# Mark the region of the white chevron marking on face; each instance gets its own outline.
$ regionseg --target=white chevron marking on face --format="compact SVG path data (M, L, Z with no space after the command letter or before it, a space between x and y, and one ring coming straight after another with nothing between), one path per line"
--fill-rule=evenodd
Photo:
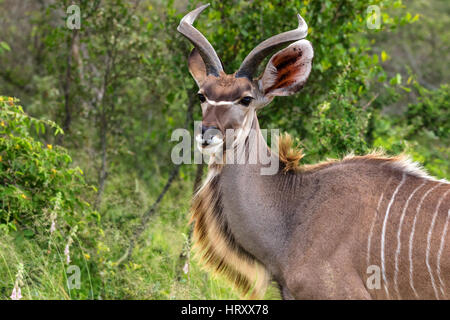
M239 99L234 101L218 101L210 100L207 98L206 97L206 102L210 105L218 106L221 105L230 105L237 104L239 101Z

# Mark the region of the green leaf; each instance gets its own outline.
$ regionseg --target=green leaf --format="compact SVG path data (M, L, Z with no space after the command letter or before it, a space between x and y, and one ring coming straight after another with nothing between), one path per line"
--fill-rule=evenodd
M4 41L0 41L0 45L3 49L7 51L11 51L11 49L9 45L5 42Z

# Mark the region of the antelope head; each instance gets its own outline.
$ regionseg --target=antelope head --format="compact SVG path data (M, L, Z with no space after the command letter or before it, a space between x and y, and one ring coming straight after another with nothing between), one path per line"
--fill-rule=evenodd
M310 73L313 56L313 49L309 41L301 39L306 37L308 28L306 22L298 15L298 28L276 35L264 41L254 48L244 60L238 70L232 74L226 74L220 59L212 46L204 36L192 25L197 17L210 4L206 4L188 13L181 21L177 29L181 33L193 43L194 47L189 56L188 61L189 70L199 87L198 96L202 109L202 125L201 132L196 138L200 150L210 155L222 150L225 140L229 136L227 130L233 129L232 139L234 144L243 140L250 130L257 110L269 104L275 96L286 96L294 94L303 87ZM270 54L288 43L292 44L274 54L270 59L262 75L255 78L255 74L260 63Z

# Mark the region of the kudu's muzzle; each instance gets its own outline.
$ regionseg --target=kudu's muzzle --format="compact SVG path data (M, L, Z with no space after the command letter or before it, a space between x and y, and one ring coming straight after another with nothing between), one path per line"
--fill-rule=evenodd
M220 130L215 126L210 126L202 125L201 128L201 132L200 139L202 140L197 142L201 142L202 147L206 147L210 145L213 145L217 143L222 142L222 137Z

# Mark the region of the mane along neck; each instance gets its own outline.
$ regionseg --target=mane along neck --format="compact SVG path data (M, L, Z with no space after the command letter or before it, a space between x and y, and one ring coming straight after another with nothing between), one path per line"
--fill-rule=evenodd
M429 175L421 165L411 159L409 155L405 154L401 154L397 156L389 156L381 149L373 151L365 155L357 156L351 153L340 159L328 159L325 161L314 164L300 164L300 160L304 157L302 150L296 147L293 140L289 134L285 134L280 136L278 141L279 155L280 162L283 168L282 172L292 171L298 173L303 173L312 172L335 165L354 163L370 163L382 166L403 172L416 177L428 180L449 183L447 180L443 179L439 180Z
M240 247L234 239L223 214L222 198L220 188L220 172L213 168L211 168L205 183L195 195L193 201L191 208L191 222L195 220L194 231L194 246L197 255L203 263L206 268L213 272L224 276L241 292L243 297L249 296L252 299L262 299L266 290L269 280L269 274L261 264L252 256Z

